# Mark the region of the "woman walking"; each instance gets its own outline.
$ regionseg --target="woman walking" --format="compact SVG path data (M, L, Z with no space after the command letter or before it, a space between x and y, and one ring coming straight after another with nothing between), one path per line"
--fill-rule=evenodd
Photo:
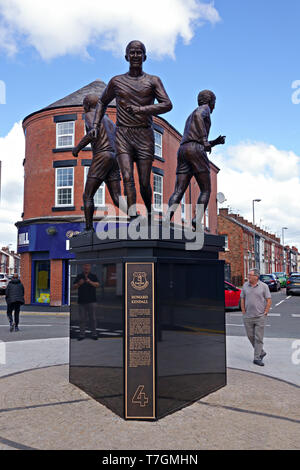
M9 320L10 326L10 332L14 331L19 331L19 319L20 307L24 302L24 287L19 279L18 274L14 274L12 279L9 283L6 289L7 314ZM14 313L14 323L13 320L13 311Z

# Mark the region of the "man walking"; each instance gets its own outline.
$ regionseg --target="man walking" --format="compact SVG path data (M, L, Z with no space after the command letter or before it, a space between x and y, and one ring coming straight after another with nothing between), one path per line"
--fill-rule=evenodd
M18 274L14 274L12 280L8 284L6 291L7 315L9 320L10 328L10 332L19 331L19 319L20 307L24 302L24 287L19 279ZM12 315L14 311L14 323L13 321L13 317Z
M249 273L249 281L245 282L241 294L241 306L246 333L254 349L254 364L261 366L265 366L262 360L266 355L266 353L263 349L263 342L265 321L271 306L271 295L268 286L259 280L260 273L258 269L252 269Z

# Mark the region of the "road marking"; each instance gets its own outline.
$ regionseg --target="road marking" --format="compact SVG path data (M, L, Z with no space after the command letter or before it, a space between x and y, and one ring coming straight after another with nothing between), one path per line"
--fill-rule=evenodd
M274 306L276 307L278 306L285 301L287 299L285 299L281 301Z
M228 324L227 322L226 326L235 326L242 327L245 325L241 324Z
M39 327L50 326L54 326L51 324L42 324L36 325L38 324L33 325L25 324L21 323L23 324L20 324L20 328L27 327ZM9 327L9 325L0 325L0 327L10 328Z
M282 315L279 313L270 313L266 316L280 317Z
M292 314L292 317L299 318L300 318L300 314Z

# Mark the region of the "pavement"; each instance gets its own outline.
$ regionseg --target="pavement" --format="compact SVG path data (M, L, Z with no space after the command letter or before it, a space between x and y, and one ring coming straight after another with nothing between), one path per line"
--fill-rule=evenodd
M262 449L300 449L300 337L292 338L265 338L265 349L268 353L264 367L255 366L252 362L253 351L245 336L227 336L227 386L187 407L156 422L125 421L70 383L68 375L69 341L67 337L12 341L0 344L0 383L2 392L0 399L0 449L62 449L159 450L218 450L239 449L243 450Z

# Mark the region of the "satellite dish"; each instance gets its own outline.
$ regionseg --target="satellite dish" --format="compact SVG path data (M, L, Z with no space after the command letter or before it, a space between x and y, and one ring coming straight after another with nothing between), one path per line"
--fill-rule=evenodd
M225 195L221 192L217 193L217 201L222 204L222 203L226 201Z

